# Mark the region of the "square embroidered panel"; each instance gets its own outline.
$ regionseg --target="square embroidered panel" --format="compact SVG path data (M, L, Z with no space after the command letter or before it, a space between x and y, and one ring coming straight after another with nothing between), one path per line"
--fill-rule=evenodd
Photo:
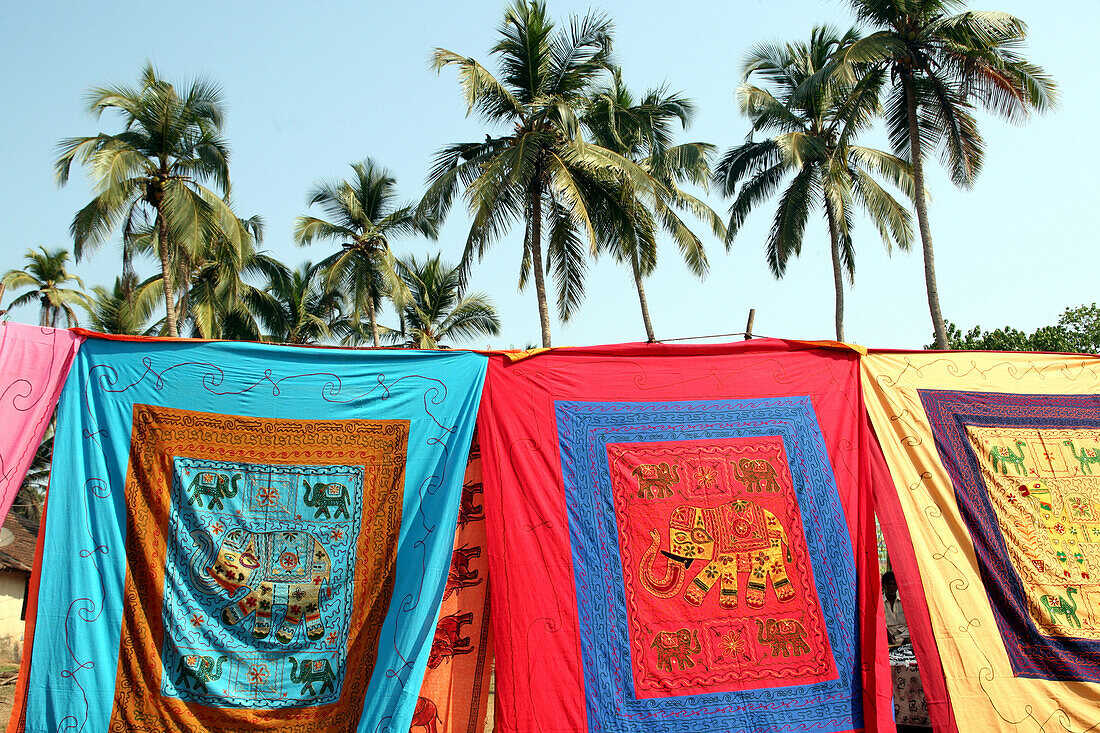
M885 656L874 525L863 445L871 438L855 388L859 356L852 350L773 341L699 347L623 346L557 350L520 360L491 360L479 424L484 454L484 485L499 703L496 730L506 733L543 729L563 733L692 733L713 730L836 732L892 729L889 670Z
M144 730L143 720L175 719L178 724L217 728L278 718L306 732L323 719L352 726L359 717L363 695L373 670L382 617L372 611L389 603L401 510L408 422L346 420L332 423L231 417L137 405L134 409L130 470L126 483L129 572L126 595L136 599L124 611L118 682L112 724L130 730ZM149 688L147 669L159 668L159 687Z
M1100 359L1085 356L959 352L947 354L896 354L884 352L865 357L862 368L868 407L893 477L893 488L883 481L877 499L934 726L940 729L1042 730L1056 724L1060 730L1081 732L1095 729L1100 688L1100 396Z

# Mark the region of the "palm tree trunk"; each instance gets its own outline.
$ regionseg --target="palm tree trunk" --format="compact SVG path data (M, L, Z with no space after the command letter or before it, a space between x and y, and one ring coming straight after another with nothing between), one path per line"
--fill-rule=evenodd
M835 329L837 341L844 341L844 288L842 268L840 254L840 237L836 220L836 216L831 202L826 197L825 205L830 237L830 246L834 280L835 296Z
M373 294L368 294L367 303L368 318L370 323L374 348L380 347L379 333L377 325L375 308Z
M550 325L542 261L541 242L541 195L542 191L540 183L541 171L537 166L530 189L531 201L531 220L530 224L532 265L538 302L543 348L551 348L551 338Z
M906 100L911 158L915 191L914 201L922 243L926 287L929 308L934 330L934 347L943 350L948 348L946 330L940 306L935 276L933 248L926 204L921 145L918 124L914 84L910 73L902 73L902 82Z
M42 295L40 299L41 303L40 320L40 326L45 327L50 326L50 306L48 298L46 295Z
M644 289L643 280L636 258L632 257L631 260L632 268L639 299L643 321L649 343L655 343L656 341L649 313Z
M172 271L168 248L168 235L166 222L162 214L158 211L157 219L158 237L158 253L161 261L166 313L167 336L172 337L178 337L174 293L172 279Z

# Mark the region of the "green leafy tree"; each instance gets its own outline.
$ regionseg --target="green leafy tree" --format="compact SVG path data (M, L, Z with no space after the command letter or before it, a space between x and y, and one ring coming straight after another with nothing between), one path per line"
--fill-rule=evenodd
M922 244L927 295L937 348L947 348L947 339L935 277L934 256L927 205L924 171L925 156L938 148L956 186L970 187L982 166L985 146L973 114L977 105L1012 122L1025 120L1032 111L1044 112L1057 104L1056 83L1039 67L1021 56L1027 29L1023 21L1007 13L970 11L953 14L966 5L962 0L849 0L860 22L873 32L845 49L840 56L846 69L871 63L889 71L893 83L885 105L885 122L893 150L913 164L914 200Z
M325 342L347 325L340 317L344 299L340 291L328 287L326 275L322 266L306 261L286 277L277 275L269 279L265 290L271 297L256 305L256 316L266 330L265 340L291 344L313 344Z
M625 181L641 193L661 185L637 165L610 150L583 140L577 115L593 85L609 66L612 24L606 17L594 13L572 18L567 28L557 28L548 16L545 3L517 0L507 7L491 54L498 59L500 73L496 77L476 60L441 48L433 53L433 69L456 66L468 113L477 112L487 123L508 130L501 136L486 135L485 141L447 145L437 153L422 207L441 221L461 187L472 220L462 260L464 270L475 256L479 258L518 222L524 223L520 289L533 277L538 305L543 347L552 345L544 270L553 273L557 291L557 310L563 322L572 316L583 297L586 263L585 240L592 254L599 249L595 208L613 208L619 183Z
M382 301L399 283L393 268L393 257L390 247L390 237L418 234L434 239L439 235L433 218L421 215L413 203L397 202L396 180L389 171L368 158L351 166L356 175L350 180L317 183L309 194L309 205L319 205L328 219L300 215L295 223L294 236L299 245L306 246L317 240L337 241L342 248L319 263L331 282L339 282L352 307L351 319L359 320L364 312L369 323L373 345L379 346L377 311Z
M624 178L614 205L596 217L601 250L609 250L615 259L630 266L639 298L643 322L649 342L656 340L648 309L643 280L652 273L657 263L657 231L662 228L672 237L690 271L701 278L707 274L708 264L703 243L678 215L677 209L690 212L705 222L719 239L725 239L726 229L720 217L705 203L681 189L680 184L687 182L706 188L711 174L709 162L715 146L700 142L674 144L674 128L677 123L686 130L695 114L694 104L688 99L663 87L649 90L641 99L636 99L623 82L620 69L614 69L611 80L607 85L594 90L586 105L582 122L596 144L634 162L663 186L651 191L652 196L642 199Z
M945 323L949 349L993 351L1033 351L1100 354L1100 308L1094 303L1073 308L1067 308L1060 316L1056 324L1042 327L1030 334L1009 326L985 332L979 325L965 332L949 321ZM932 344L926 348L935 348Z
M223 106L219 87L200 78L181 90L159 77L152 65L145 65L138 87L112 86L93 88L89 94L89 110L98 118L105 110L119 113L125 126L120 133L63 139L59 146L60 154L55 167L59 184L66 184L74 160L86 167L96 197L75 215L71 228L77 258L106 240L120 226L124 237L143 221L151 221L156 233L156 250L161 264L168 336L178 336L177 280L173 265L189 257L194 261L215 236L237 238L240 228L227 201L203 184L210 183L225 196L229 194L228 149L222 136Z
M84 286L82 279L68 271L69 252L62 248L51 251L41 247L36 250L28 250L25 256L26 266L21 270L9 270L0 281L3 289L15 289L30 288L26 292L13 299L8 308L16 307L36 302L40 305L40 326L57 327L63 315L67 326L72 327L79 323L73 305L84 305L87 301L82 290ZM76 283L80 290L65 286Z
M774 277L782 278L790 258L800 254L806 225L812 210L823 211L829 237L835 295L835 338L844 341L844 277L854 278L855 258L852 230L857 207L869 217L889 250L893 244L906 251L912 242L911 215L875 178L879 177L910 195L914 183L906 161L879 150L854 144L856 136L871 125L880 110L880 92L885 81L885 71L873 68L849 80L837 74L825 74L834 53L856 41L859 35L852 29L842 35L830 27L814 27L809 43L763 44L751 50L743 68L744 82L737 91L741 110L753 123L748 141L728 151L717 166L714 177L723 194L732 198L726 243L729 247L751 211L783 188L766 242L766 259ZM754 141L751 136L758 132L772 133L766 140ZM763 86L752 83L759 78Z
M414 348L426 349L447 348L446 343L499 334L500 320L490 299L483 292L466 293L459 268L443 263L438 254L420 261L414 256L396 262L396 269L405 286L406 297L403 304L400 330L390 330L387 334L389 340Z

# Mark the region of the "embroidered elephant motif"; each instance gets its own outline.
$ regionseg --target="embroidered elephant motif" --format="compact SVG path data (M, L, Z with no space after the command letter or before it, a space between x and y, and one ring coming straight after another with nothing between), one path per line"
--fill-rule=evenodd
M1051 488L1043 481L1038 480L1019 486L1019 493L1029 500L1036 513L1036 520L1041 528L1045 530L1053 548L1055 557L1063 567L1063 575L1068 578L1072 577L1070 570L1074 566L1082 579L1090 579L1090 568L1082 547L1083 543L1100 544L1100 508L1087 496L1077 493L1066 494L1062 499L1061 512L1055 513Z
M229 474L210 471L201 471L195 477L184 489L188 496L188 505L196 504L200 507L204 507L202 496L209 496L208 509L224 509L223 498L235 497L238 493L239 483L243 478L243 473L233 473L231 479Z
M776 658L781 654L785 657L790 657L792 653L796 656L800 656L804 652L811 652L811 648L805 641L806 631L802 623L795 619L781 619L769 618L762 622L759 618L755 620L758 627L758 643L771 645L771 655Z
M733 471L734 477L743 484L748 492L759 491L779 492L781 488L778 482L776 469L769 461L762 459L741 458L734 464Z
M182 689L204 689L209 682L220 679L222 672L223 663L227 660L228 656L220 656L215 664L213 657L192 654L182 656L179 660L176 671L176 686Z
M652 543L641 558L640 581L647 591L661 598L670 598L683 588L686 572L696 560L709 561L690 582L684 596L686 601L696 606L701 605L715 583L720 582L719 605L723 608L736 608L738 601L738 577L741 572L748 573L746 602L749 607L763 608L768 578L778 602L790 601L796 595L787 574L786 566L792 559L785 528L775 514L748 500L734 500L712 508L682 505L673 510L669 523L669 549L660 551L667 559L664 575L657 578L654 568L657 552L661 545L661 534L656 530L651 530Z
M1059 595L1041 595L1040 600L1050 617L1052 624L1057 623L1057 616L1064 616L1067 626L1071 621L1075 623L1077 628L1081 629L1082 625L1077 615L1077 604L1073 596L1079 592L1076 587L1067 587L1065 596Z
M296 657L289 657L292 666L290 676L292 682L303 685L301 695L317 696L324 694L326 690L334 691L335 674L329 659L302 659L300 666ZM315 691L314 684L321 683L320 691Z
M436 704L428 698L422 697L418 697L411 722L410 731L415 728L420 727L426 729L426 733L437 733L438 729L438 723L443 722L439 716Z
M468 523L472 521L477 521L485 519L483 505L474 505L476 495L483 492L483 484L480 482L472 482L464 484L461 495L458 520L458 526L463 527Z
M1002 475L1008 475L1008 466L1011 464L1019 475L1026 475L1024 447L1028 444L1022 440L1016 440L1015 444L1018 451L1009 446L993 445L988 456L995 474L999 469Z
M691 655L700 653L701 649L697 630L690 631L684 627L674 632L670 631L663 631L655 634L651 647L657 650L657 668L673 672L672 666L675 662L679 671L696 665Z
M653 464L640 464L631 471L631 475L638 479L638 497L643 498L661 498L673 495L671 485L680 482L678 466L664 462Z
M329 508L333 509L332 519L338 518L342 515L350 520L349 508L350 497L347 487L340 483L316 483L311 486L308 481L302 480L305 491L303 502L306 506L313 508L315 518L330 518Z
M252 533L240 528L226 533L216 552L212 536L199 530L191 533L198 547L189 560L189 576L192 586L200 592L211 596L224 590L232 600L243 587L249 592L222 609L221 619L231 626L254 614L252 633L255 638L265 638L270 634L273 610L277 604L286 606L285 615L275 633L275 640L288 644L304 618L306 639L315 641L323 636L325 628L320 613L321 587L330 581L331 564L327 551L318 539L308 532L294 531Z
M1086 473L1092 476L1092 464L1100 463L1100 450L1094 447L1084 447L1078 452L1074 443L1072 440L1064 440L1063 443L1069 447L1074 457L1079 463L1082 473Z
M483 580L478 577L479 573L478 569L470 570L469 563L472 558L480 557L481 547L468 547L464 546L452 552L452 560L449 570L443 600L447 600L450 596L462 589L479 585Z
M462 626L472 623L473 616L471 612L454 614L441 618L438 623L433 642L429 655L427 666L432 669L438 668L445 659L458 655L474 652L470 637L461 637L461 630Z

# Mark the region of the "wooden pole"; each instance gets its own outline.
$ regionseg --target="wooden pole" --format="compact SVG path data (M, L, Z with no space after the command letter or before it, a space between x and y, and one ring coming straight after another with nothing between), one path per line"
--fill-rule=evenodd
M753 326L755 313L755 309L750 309L748 315L747 323L745 328L744 339L748 340L753 338L752 330Z

